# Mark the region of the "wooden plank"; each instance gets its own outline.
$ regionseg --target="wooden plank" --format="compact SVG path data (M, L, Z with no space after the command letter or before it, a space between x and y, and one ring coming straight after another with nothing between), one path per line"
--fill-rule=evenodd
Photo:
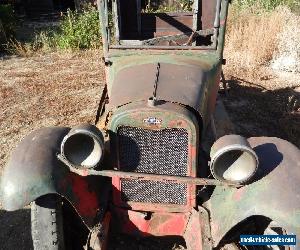
M151 13L141 13L141 32L142 36L139 36L139 33L136 27L128 25L123 25L124 29L123 32L124 38L129 39L135 39L139 38L143 39L156 37L160 36L173 35L183 33L187 33L192 31L193 21L193 17L192 13L178 13L174 14L158 13L157 14Z

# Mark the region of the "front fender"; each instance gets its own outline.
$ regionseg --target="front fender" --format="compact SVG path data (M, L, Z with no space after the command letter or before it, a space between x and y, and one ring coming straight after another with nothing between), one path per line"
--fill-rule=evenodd
M74 207L85 223L91 227L95 222L96 217L105 207L107 191L106 179L99 177L82 177L70 172L68 168L61 162L57 158L56 154L60 151L61 142L64 136L69 132L70 128L60 127L53 127L51 128L44 128L34 131L23 139L12 153L9 161L4 170L1 183L2 203L4 209L11 211L23 208L39 197L51 193L56 193L66 198ZM100 196L100 189L102 192Z
M265 216L275 221L292 234L300 235L300 195L299 191L300 175L300 150L292 144L279 138L255 137L248 139L250 144L259 157L259 171L254 182L239 189L216 187L209 202L211 221L211 228L214 245L217 246L220 241L228 231L240 222L251 216L258 215Z

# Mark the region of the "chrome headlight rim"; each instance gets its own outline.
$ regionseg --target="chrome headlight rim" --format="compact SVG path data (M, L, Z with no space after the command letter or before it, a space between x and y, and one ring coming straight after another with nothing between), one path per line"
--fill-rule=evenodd
M211 154L210 170L214 178L220 181L233 184L245 184L250 181L255 175L258 169L259 161L258 157L254 150L250 146L246 138L238 135L225 135L217 140L212 147ZM235 180L226 178L224 177L224 173L231 167L220 168L219 161L224 160L223 158L227 157L234 153L238 153L241 155L246 154L245 157L247 157L250 162L244 164L249 164L249 166L244 166L245 173L243 177ZM236 141L240 143L231 143ZM228 137L228 142L225 141Z
M72 166L76 168L80 168L93 169L99 165L103 159L104 153L104 139L102 134L100 130L96 126L88 124L84 124L75 127L71 129L67 135L63 138L60 149L62 157ZM90 148L91 151L92 152L84 152L86 149L83 147L79 148L81 147L77 144L83 139L83 144L90 144L90 147L93 145L93 149ZM80 153L84 154L82 161L79 160ZM76 145L72 144L72 140L75 140L75 144ZM75 146L75 150L69 149ZM81 136L83 138L77 138Z

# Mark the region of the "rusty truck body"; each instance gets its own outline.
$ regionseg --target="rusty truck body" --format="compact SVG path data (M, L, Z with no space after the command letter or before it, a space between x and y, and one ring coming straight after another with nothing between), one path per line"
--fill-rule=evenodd
M32 202L32 236L35 249L79 249L79 242L68 240L79 227L73 225L64 207L68 206L82 223L86 233L82 244L92 249L105 249L109 247L108 238L111 228L115 227L119 232L137 237L170 236L179 236L184 238L187 249L196 250L207 249L254 249L239 245L239 234L300 234L300 200L298 186L300 179L300 155L297 147L286 141L278 138L260 137L247 138L237 135L228 135L213 139L208 150L204 144L213 123L213 117L224 59L223 54L229 0L205 0L193 1L179 11L169 6L160 9L150 1L130 0L98 0L103 47L103 61L105 65L106 83L100 101L95 124L83 124L73 128L63 127L42 128L25 137L13 152L2 177L1 189L4 208L11 211L22 208Z

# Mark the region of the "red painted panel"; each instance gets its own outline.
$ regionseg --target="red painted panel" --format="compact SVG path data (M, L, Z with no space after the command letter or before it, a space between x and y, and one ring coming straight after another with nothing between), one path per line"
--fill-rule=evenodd
M88 185L88 182L82 177L75 174L70 174L69 177L72 184L73 193L74 193L78 200L74 203L77 209L79 214L84 217L95 217L96 214L98 209L99 209L99 205L96 192L91 191Z
M188 221L189 221L190 213L152 213L150 217L146 213L135 211L118 208L114 208L115 212L118 219L120 228L122 233L137 235L142 236L171 236L169 235L181 236L184 234Z

